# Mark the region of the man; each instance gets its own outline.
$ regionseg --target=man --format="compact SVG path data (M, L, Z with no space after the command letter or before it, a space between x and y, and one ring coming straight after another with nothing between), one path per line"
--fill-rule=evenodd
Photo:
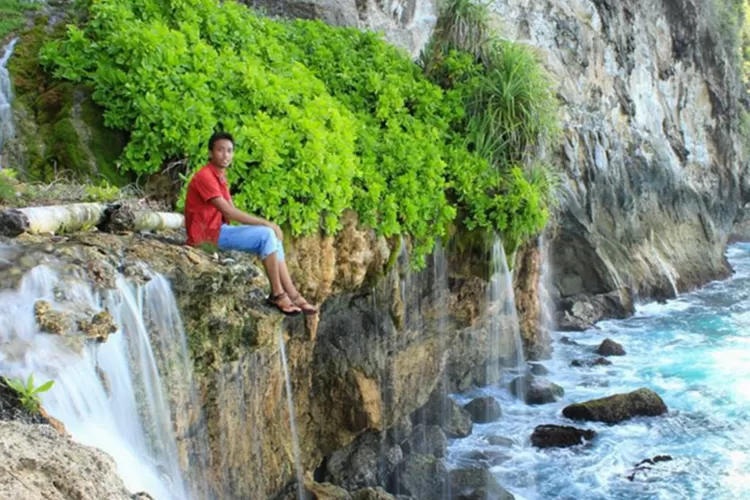
M218 132L211 137L208 144L209 154L209 163L196 173L188 186L185 208L185 221L189 245L196 246L207 243L215 245L221 250L240 250L259 255L265 268L271 287L271 293L266 301L286 315L296 315L302 312L309 315L317 314L317 310L304 299L292 283L284 257L283 234L279 226L267 220L244 213L233 205L229 191L225 174L233 159L234 141L230 133ZM230 226L230 222L237 222L244 225Z

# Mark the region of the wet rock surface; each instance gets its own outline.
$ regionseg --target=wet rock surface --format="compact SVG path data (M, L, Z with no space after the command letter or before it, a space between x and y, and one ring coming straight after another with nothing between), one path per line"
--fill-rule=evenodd
M667 413L668 409L659 395L648 389L643 388L626 394L619 394L586 402L569 405L563 409L563 416L574 420L597 421L609 423L618 423L639 416L658 416Z
M639 472L644 473L650 470L654 466L658 465L660 463L669 462L673 461L673 457L669 455L659 455L652 458L644 460L636 464L631 474L627 476L628 480L633 481L635 480Z
M396 488L399 493L404 493L412 496L418 499L436 499L441 498L446 486L446 479L448 473L445 467L438 458L420 455L409 455L402 463L396 472L395 479Z
M531 438L532 445L538 448L559 448L575 446L582 444L586 441L590 441L595 437L596 433L592 430L584 430L569 426L547 425L536 426Z
M513 395L530 405L538 405L552 403L560 399L564 396L564 389L558 385L546 379L533 376L532 374L516 378L510 383L510 390Z
M414 422L440 426L447 437L454 438L461 438L469 436L472 431L472 422L470 414L462 408L452 399L446 394L442 387L439 387L430 397L426 405L415 413L412 418Z
M463 407L471 416L473 421L476 423L485 423L492 422L499 419L502 415L502 410L500 404L494 397L488 396L474 399Z
M578 359L571 361L570 366L575 367L587 367L604 366L608 366L614 364L609 360L602 357L592 359Z
M450 494L449 498L457 500L515 500L514 496L503 488L487 469L459 469L450 471L449 482L449 488Z
M608 338L607 338L599 346L596 351L598 355L605 356L622 356L626 355L626 352L622 345Z
M439 458L444 457L446 453L448 444L444 433L439 426L419 424L415 427L410 437L406 440L402 446L405 453L433 456Z
M388 445L387 441L383 435L373 432L368 432L361 435L346 447L333 453L326 461L325 465L324 480L351 491L369 487L375 487L387 484L389 478L403 458L403 453L401 447L397 445ZM430 445L425 438L418 442L426 449Z
M114 461L101 451L76 443L48 425L30 424L17 421L0 421L0 454L3 458L0 474L0 498L13 499L44 500L55 498L73 498L81 500L130 500L134 497L127 491L118 475Z

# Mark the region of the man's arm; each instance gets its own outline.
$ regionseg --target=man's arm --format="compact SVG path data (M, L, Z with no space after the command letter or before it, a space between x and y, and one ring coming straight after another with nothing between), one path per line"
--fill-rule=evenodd
M262 218L256 217L248 214L236 208L228 201L221 197L215 197L210 199L210 201L222 214L226 220L238 222L242 224L253 225L261 225L273 229L277 237L280 241L283 240L283 234L279 226Z

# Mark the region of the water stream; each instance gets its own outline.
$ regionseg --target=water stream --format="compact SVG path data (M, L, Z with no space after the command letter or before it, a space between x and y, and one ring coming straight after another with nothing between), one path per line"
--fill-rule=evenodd
M492 244L491 255L492 275L490 279L490 285L488 289L489 317L488 346L487 381L496 381L501 379L506 372L516 372L524 366L524 356L515 301L512 279L502 241L496 236Z
M38 384L50 379L55 381L53 388L42 396L43 404L50 414L61 421L76 441L101 449L115 459L118 473L130 491L147 491L157 500L180 500L210 497L206 483L207 446L188 450L182 464L176 440L173 419L188 418L195 433L201 435L200 406L195 399L191 370L180 315L168 282L156 274L144 285L135 285L119 277L114 290L99 292L82 280L60 275L51 267L37 266L25 275L17 289L0 291L0 375L25 379L32 372ZM107 310L116 322L117 330L105 343L97 343L80 334L57 335L40 332L35 313L35 303L40 300L47 301L53 309L72 318L91 318L93 314ZM189 482L183 474L183 470L192 469ZM186 405L171 408L170 400Z
M14 129L11 106L12 102L12 87L9 73L7 68L7 64L13 52L17 39L13 39L9 44L4 47L2 55L0 58L0 169L3 169L2 153L5 142L14 135Z
M296 478L297 482L297 492L298 500L305 500L304 480L300 457L300 452L299 441L296 423L296 413L293 398L293 394L286 353L286 349L283 337L282 331L279 329L278 337L282 367L285 379L285 388L289 418L289 424L292 440L292 452L294 460Z
M702 289L663 304L641 305L632 319L599 323L598 328L575 334L565 333L580 345L555 342L553 359L544 364L552 371L547 377L565 388L566 394L561 402L538 406L526 406L503 388L487 388L456 397L461 404L480 394L493 394L501 403L504 415L497 422L475 426L472 436L451 442L447 464L465 466L464 457L479 450L490 461L491 473L519 499L545 499L550 498L590 500L688 499L699 498L726 499L750 498L750 373L750 244L731 246L727 255L736 272L730 280L713 283ZM571 422L563 418L560 410L569 404L634 390L641 387L651 388L662 396L671 411L666 416L636 419L616 425ZM537 424L573 425L596 430L599 434L590 444L566 449L539 450L531 447L529 438ZM624 345L628 355L611 359L614 365L585 368L571 368L571 360L594 357L593 350L606 336ZM627 477L639 461L666 453L675 459L638 475L632 483ZM495 435L510 438L513 444L489 444ZM557 341L563 334L554 334Z

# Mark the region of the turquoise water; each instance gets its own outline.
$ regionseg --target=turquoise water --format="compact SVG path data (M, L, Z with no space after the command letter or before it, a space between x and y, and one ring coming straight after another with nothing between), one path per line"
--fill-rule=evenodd
M650 304L639 307L636 316L626 320L600 323L597 329L567 335L581 345L562 345L555 334L554 357L543 364L551 371L547 378L564 387L566 394L561 402L532 408L516 401L505 389L486 389L458 397L462 403L479 394L491 394L500 400L505 415L496 423L475 426L473 436L451 442L448 465L471 465L479 449L499 482L520 499L700 499L750 499L750 244L733 245L727 252L736 274L730 280L710 284L703 289L664 304ZM634 390L645 386L660 394L670 409L667 416L637 419L621 424L575 423L562 417L561 410L567 404ZM570 425L597 430L598 436L589 444L567 449L538 450L530 446L529 438L535 426L542 424ZM614 365L589 368L570 368L570 360L595 356L592 351L606 336L624 345L627 356L610 358ZM635 464L644 459L666 454L675 459L638 475L633 483L627 479ZM513 438L514 446L492 446L486 443L490 435Z

